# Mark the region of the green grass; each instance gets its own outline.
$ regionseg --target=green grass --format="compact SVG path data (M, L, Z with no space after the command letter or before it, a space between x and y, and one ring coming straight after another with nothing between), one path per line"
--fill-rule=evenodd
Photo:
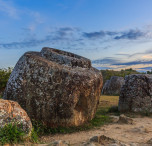
M38 143L39 141L39 139L37 131L33 128L31 134L30 141L33 143Z
M19 128L18 129L17 124L13 124L11 123L6 125L2 128L0 128L0 143L1 145L8 144L8 143L11 144L15 144L21 142L25 141L24 140L25 133Z

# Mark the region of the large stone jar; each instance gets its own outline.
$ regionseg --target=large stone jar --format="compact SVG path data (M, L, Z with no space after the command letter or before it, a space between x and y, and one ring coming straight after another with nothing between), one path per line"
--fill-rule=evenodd
M124 112L129 112L127 111L136 112L152 113L152 75L142 74L135 74L133 75L129 75L125 77L125 84L122 86L119 99L119 105L118 107L119 111Z
M4 94L2 98L17 101L26 111L32 120L33 119L41 121L48 126L54 127L59 126L76 126L81 125L86 122L90 120L94 117L97 107L102 87L102 74L96 69L91 66L90 60L72 53L50 48L43 48L41 52L28 52L23 55L19 60L16 65L10 77L6 88Z
M111 80L107 80L104 85L102 90L102 94L107 95L119 95L120 94L120 90L125 81L123 77L115 76L113 76L109 79Z

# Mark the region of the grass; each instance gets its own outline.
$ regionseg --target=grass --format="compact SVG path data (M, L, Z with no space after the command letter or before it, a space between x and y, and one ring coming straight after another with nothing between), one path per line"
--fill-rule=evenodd
M20 143L24 143L25 141L28 142L37 143L39 142L37 133L34 129L34 127L31 132L31 136L27 137L27 136L25 137L26 134L24 132L16 123L10 123L6 125L2 128L0 128L0 145L11 144L11 145Z
M0 90L0 98L2 98L3 90Z
M36 133L40 136L41 135L54 134L59 133L63 134L68 133L78 132L81 131L88 130L100 127L101 126L107 124L111 122L110 114L114 112L118 114L118 107L117 109L118 101L118 96L107 96L103 95L105 96L101 96L98 109L94 118L94 119L89 122L84 124L85 125L74 127L67 127L49 128L47 127L40 122L33 120L32 119L32 124L34 128ZM115 109L112 109L113 106L115 106Z
M25 141L24 140L25 133L19 128L18 129L17 124L13 124L11 123L6 125L2 128L0 128L0 144L3 145L8 143L11 144L15 144L21 142Z

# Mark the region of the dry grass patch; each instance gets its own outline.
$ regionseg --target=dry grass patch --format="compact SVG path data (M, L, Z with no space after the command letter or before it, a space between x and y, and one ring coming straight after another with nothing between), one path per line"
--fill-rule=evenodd
M101 95L100 100L99 107L107 107L118 106L119 96L113 96Z

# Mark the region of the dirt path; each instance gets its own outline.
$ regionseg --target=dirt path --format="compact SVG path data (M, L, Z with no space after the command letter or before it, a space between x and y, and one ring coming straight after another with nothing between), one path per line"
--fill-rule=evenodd
M73 145L78 145L83 142L88 141L90 137L102 135L108 136L109 137L120 141L126 143L145 143L150 139L152 138L152 118L146 117L142 118L135 118L133 119L135 123L136 124L131 125L127 124L121 124L115 123L108 125L103 126L97 129L88 131L74 133L72 134L59 134L52 136L52 135L41 137L41 140L46 143L49 143L55 140L64 140Z

